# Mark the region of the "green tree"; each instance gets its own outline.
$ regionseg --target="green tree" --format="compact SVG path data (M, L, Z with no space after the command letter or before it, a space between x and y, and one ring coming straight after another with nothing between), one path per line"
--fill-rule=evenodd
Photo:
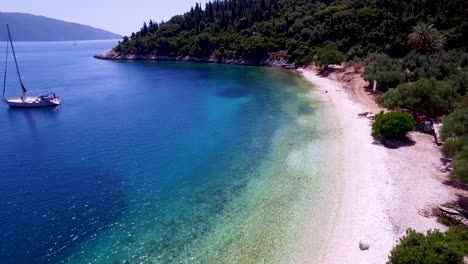
M213 51L216 47L216 40L209 35L211 34L206 33L202 33L195 37L191 52L191 55L194 56L198 58L202 58L209 57Z
M256 37L252 37L248 38L244 43L243 41L242 47L243 57L251 63L255 64L259 63L262 59L266 58L270 49L271 45L271 41L270 43L267 38L262 37L258 36L254 36Z
M348 65L353 67L356 74L357 73L361 70L360 69L364 66L364 63L362 59L356 56L354 56L353 59L348 62Z
M372 83L374 80L377 81L380 90L386 92L389 88L393 88L395 87L406 79L406 74L404 73L403 66L397 59L390 58L390 57L384 54L371 54L365 61L365 68L364 79Z
M420 22L415 26L413 27L413 31L409 34L408 38L409 38L408 42L412 48L424 54L437 52L443 49L445 41L443 37L438 30L434 28L433 24L423 23L425 22Z
M455 89L446 82L433 79L421 79L412 83L405 83L400 85L394 89L390 89L388 92L377 98L379 105L392 110L399 109L408 110L414 113L419 113L434 117L440 116L448 113L452 111L459 97Z
M408 114L400 112L394 112L384 113L382 112L375 116L375 120L372 126L372 137L380 137L388 139L396 139L405 137L407 133L413 130L415 125L414 119Z
M294 50L293 55L295 59L294 58L294 63L299 66L301 66L309 64L313 61L313 50L309 47L305 45L301 45L300 47Z
M327 46L319 48L317 48L315 56L315 60L314 60L317 66L326 68L331 64L342 64L340 63L344 61L344 56L337 48L332 45L327 45Z
M438 264L447 263L462 264L464 256L468 254L468 227L464 226L453 226L445 234L437 230L432 231L428 231L426 235L419 233L412 229L408 229L405 236L400 238L400 242L391 252L388 263L395 264L414 264L418 263L422 264L429 263Z
M468 183L468 100L466 97L465 100L460 103L459 107L454 110L454 112L447 116L444 120L441 132L441 138L444 143L442 150L445 156L454 158L454 169L451 173L451 177L463 182Z

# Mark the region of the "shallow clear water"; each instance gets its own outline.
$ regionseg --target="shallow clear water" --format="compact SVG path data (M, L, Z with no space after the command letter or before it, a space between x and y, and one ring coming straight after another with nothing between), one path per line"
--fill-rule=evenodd
M98 42L80 42L74 47L70 42L52 43L16 43L16 49L25 84L29 90L53 89L60 97L64 105L54 109L17 110L0 107L0 263L160 263L182 262L195 263L274 263L287 261L300 235L300 226L313 204L323 203L329 181L321 171L322 143L326 133L320 126L320 110L316 101L308 95L307 85L292 73L272 69L221 65L166 62L115 62L92 59L92 55L112 47L115 42L102 41ZM7 95L18 95L19 91L14 69L9 65ZM2 55L5 43L0 43ZM317 216L317 224L324 217Z

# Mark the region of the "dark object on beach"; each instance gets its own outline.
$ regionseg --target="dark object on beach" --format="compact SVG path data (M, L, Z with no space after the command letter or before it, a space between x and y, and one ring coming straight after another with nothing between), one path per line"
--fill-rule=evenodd
M367 250L369 250L370 247L369 244L365 243L360 241L359 243L359 247L362 251Z

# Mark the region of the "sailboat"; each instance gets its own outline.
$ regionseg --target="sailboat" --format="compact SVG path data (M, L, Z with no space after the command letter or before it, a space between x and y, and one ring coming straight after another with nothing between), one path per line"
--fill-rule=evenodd
M13 41L10 33L9 26L10 25L6 24L7 29L9 41L7 43L4 78L3 85L3 89L2 100L11 107L30 108L44 107L57 106L61 103L60 99L52 92L46 92L42 93L37 96L26 96L27 91L22 81L21 75L19 69L14 48ZM5 98L8 58L9 44L10 44L14 59L19 80L22 96L14 98Z

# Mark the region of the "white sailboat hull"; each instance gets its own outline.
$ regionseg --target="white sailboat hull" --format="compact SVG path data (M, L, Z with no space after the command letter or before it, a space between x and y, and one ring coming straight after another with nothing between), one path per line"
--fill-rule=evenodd
M35 97L28 97L23 100L21 98L17 98L3 99L4 102L11 107L16 108L29 108L48 107L57 106L61 103L59 99L58 98L52 99L46 99Z

